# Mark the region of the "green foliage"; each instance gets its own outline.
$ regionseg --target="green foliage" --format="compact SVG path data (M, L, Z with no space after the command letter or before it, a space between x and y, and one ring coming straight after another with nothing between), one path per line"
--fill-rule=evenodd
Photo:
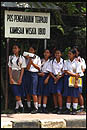
M64 28L60 25L57 26L57 27L62 33L63 35L64 33Z
M83 14L86 13L86 3L84 2L56 2L57 5L61 7L63 12L65 13L63 14L67 14L71 16L74 15L78 15L79 14L82 15ZM81 14L81 13L82 13L82 14Z
M86 13L86 8L85 7L81 7L81 11L82 13Z
M60 12L56 11L54 11L54 13L57 23L56 24L64 25L64 23L61 17L61 16Z
M52 28L56 28L62 32L63 35L64 33L64 27L63 29L62 25L51 25L50 27Z
M68 58L68 52L71 48L72 47L67 47L63 53L62 54L63 57L66 61Z
M74 14L79 12L79 11L76 7L76 6L73 2L69 2L65 5L67 6L67 11L70 16Z

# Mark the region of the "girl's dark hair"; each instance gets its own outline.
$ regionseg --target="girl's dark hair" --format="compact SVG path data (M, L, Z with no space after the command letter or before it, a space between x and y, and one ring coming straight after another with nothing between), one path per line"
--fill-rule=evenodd
M11 57L10 62L12 66L13 63L12 62L13 58Z
M19 43L13 43L13 46L18 46L18 48L21 48Z
M62 54L62 50L57 48L56 47L55 52L58 51L60 51Z
M14 43L13 46L18 46L19 49L21 49L21 47L19 43ZM21 53L19 50L19 55L20 57ZM12 46L12 48L13 48L13 47Z
M52 52L50 50L51 49L47 48L43 50L45 51L44 52L47 50L49 50L49 52Z
M13 58L12 56L10 60L11 66L13 63L12 62ZM16 61L17 66L19 62L19 56L17 60Z
M32 48L36 51L36 46L35 45L31 45L29 48L29 49Z
M19 50L21 48L19 44L20 43L13 43L12 49L13 47L14 46L18 46ZM18 64L20 55L21 55L19 51L19 56L16 62L17 66ZM11 57L10 63L12 64L13 57L12 59Z
M80 51L78 46L74 46L73 49L77 49L78 52L80 52Z
M45 48L47 49L44 49L44 53L46 50L50 50L49 51L51 55L51 50L49 48ZM52 58L50 54L49 59L50 61Z
M72 49L68 50L74 54L76 54L76 50L74 49Z

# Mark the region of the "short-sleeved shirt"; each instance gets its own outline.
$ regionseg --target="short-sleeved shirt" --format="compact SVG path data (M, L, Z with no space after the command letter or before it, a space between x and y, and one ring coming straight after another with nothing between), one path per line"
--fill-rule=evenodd
M38 65L39 68L41 68L41 61L40 57L36 55L35 59L32 59L33 63L37 65ZM34 72L39 72L38 68L37 70L33 65L31 65L29 70L27 71ZM29 59L26 60L26 65L28 65L29 61Z
M49 66L50 62L49 58L46 62L45 59L42 59L41 68L41 72L48 73L47 68Z
M66 59L66 62L64 64L63 70L67 70L75 74L77 73L81 76L84 76L82 75L81 64L79 62L74 59L73 61L72 61L68 59L67 61Z
M61 76L61 74L63 74L62 68L63 70L63 63L64 65L63 60L64 59L60 58L60 62L58 63L56 59L56 58L53 60L51 60L49 65L47 69L47 71L51 72L55 75L58 75L59 72Z
M22 68L26 68L26 62L24 57L20 55L19 57L15 55L12 56L9 56L9 62L8 62L8 66L12 68L12 70L21 70ZM18 60L18 63L17 63L17 60ZM19 60L18 59L19 59Z
M86 64L84 59L79 56L76 58L75 57L76 61L79 61L83 69L86 69Z

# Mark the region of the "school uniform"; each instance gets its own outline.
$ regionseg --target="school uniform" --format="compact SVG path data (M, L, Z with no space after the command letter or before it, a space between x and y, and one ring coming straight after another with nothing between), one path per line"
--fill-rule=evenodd
M33 95L37 95L38 79L38 74L39 70L38 70L32 65L31 65L29 70L26 71L26 88L27 94ZM33 63L39 65L37 66L41 67L41 61L39 56L36 56L35 59L32 59ZM29 60L28 58L26 61L26 64L28 64Z
M79 56L76 58L74 59L79 62L81 66L81 68L86 69L86 64L84 59ZM79 92L82 93L83 86L82 84L82 87L79 87ZM84 74L82 70L81 75L82 80L83 80Z
M80 62L82 68L85 69L86 69L86 64L84 59L79 56L76 58L75 59L75 60Z
M21 55L18 57L14 55L13 56L9 56L9 60L8 65L12 70L13 71L17 70L15 71L21 71L22 68L26 68L26 65L25 58L22 56ZM22 84L21 85L17 85L16 83L10 85L12 89L14 96L25 96L25 93L23 81L24 80L22 77Z
M27 96L27 92L28 92L26 85L28 75L27 77L27 69L25 67L23 77L23 83L22 83L24 87L25 92L25 96ZM25 61L26 61L26 60L25 59Z
M79 97L79 86L78 88L74 88L72 85L71 88L69 84L70 84L69 80L70 82L70 75L66 74L64 76L64 91L63 96L68 96L75 97ZM75 74L76 73L78 73L80 76L81 78L82 74L81 67L79 63L79 62L74 59L73 61L68 60L64 63L64 67L63 70L67 70ZM82 87L83 82L81 85Z
M44 59L41 65L41 71L39 72L44 72L45 75L42 77L43 76L39 76L38 89L38 95L41 96L49 96L49 84L46 84L45 86L44 81L48 76L48 73L47 68L49 65L50 60L48 59L46 62Z
M55 59L50 61L50 65L48 66L47 71L51 72L55 75L53 76L57 76L59 72L59 75L62 75L63 73L62 69L63 67L63 62L64 62L62 58L60 58L60 62L59 63L56 61L56 57ZM49 89L50 93L54 94L57 93L61 93L63 88L63 77L58 80L56 84L54 83L54 79L51 77L49 81Z

